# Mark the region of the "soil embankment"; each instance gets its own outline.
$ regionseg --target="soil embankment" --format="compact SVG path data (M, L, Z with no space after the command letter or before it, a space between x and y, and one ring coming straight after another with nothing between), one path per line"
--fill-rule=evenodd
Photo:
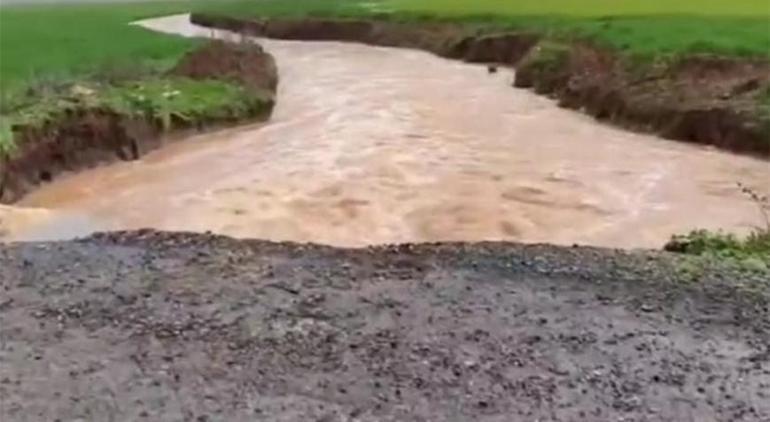
M342 20L314 18L302 19L246 19L193 13L191 19L194 24L257 36L295 40L329 40L361 42L374 45L415 48L432 52L441 56L476 62L487 62L517 67L516 86L534 88L537 92L558 98L562 106L584 110L599 119L673 139L716 146L724 149L770 157L770 118L759 110L758 97L770 87L770 64L765 61L710 57L690 57L669 65L650 65L643 69L633 67L612 52L582 44L563 44L541 39L533 33L475 34L458 23L400 23L384 21Z
M17 149L5 156L0 157L0 203L13 203L40 184L51 181L60 174L90 168L103 163L119 160L135 160L161 145L166 137L192 130L199 131L207 128L242 122L244 116L229 116L225 113L213 120L172 118L167 124L149 115L129 115L108 109L91 107L83 105L44 125L15 128ZM220 79L236 82L262 96L266 93L274 95L278 78L275 60L257 44L240 45L213 42L187 54L169 74L196 79ZM273 98L265 97L260 100L255 108L246 112L248 120L263 120L268 118L273 106Z
M770 331L765 278L707 266L691 272L692 264L667 254L506 244L408 245L351 250L317 246L233 240L225 237L145 231L101 235L75 242L0 245L1 332L0 387L3 420L60 420L269 421L448 421L553 420L576 421L767 421L770 417Z

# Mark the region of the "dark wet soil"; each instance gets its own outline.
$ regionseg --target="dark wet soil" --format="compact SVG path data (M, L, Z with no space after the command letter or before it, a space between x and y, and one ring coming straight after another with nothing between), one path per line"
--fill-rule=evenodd
M504 244L411 245L353 250L229 239L218 236L144 232L106 234L75 242L13 244L0 247L0 410L3 421L600 421L770 421L770 325L765 274L735 271L662 253Z

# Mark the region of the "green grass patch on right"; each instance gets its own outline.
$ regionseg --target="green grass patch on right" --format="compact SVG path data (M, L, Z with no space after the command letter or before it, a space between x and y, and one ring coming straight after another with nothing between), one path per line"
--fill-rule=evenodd
M540 0L536 1L518 0L389 0L384 3L397 10L407 10L447 15L484 14L507 15L511 16L545 14L579 16L608 16L678 14L724 16L755 16L769 11L770 5L767 0L587 0Z
M761 225L754 228L748 236L740 237L730 233L701 230L696 230L684 235L673 236L671 240L664 248L669 251L683 253L691 255L711 257L736 261L744 267L757 270L770 272L770 197L762 194L753 189L739 184L741 190L757 207L762 220Z
M509 27L536 30L549 35L564 38L577 37L587 39L639 56L703 53L712 53L743 56L770 56L770 0L566 0L542 0L534 1L512 0L383 0L382 4L387 6L395 15L418 15L458 20L497 22Z
M710 255L725 258L736 258L741 259L754 257L766 261L770 266L770 230L757 230L742 238L730 233L697 230L685 235L674 236L670 245L676 244L680 246L669 246L668 248L676 251L694 255Z

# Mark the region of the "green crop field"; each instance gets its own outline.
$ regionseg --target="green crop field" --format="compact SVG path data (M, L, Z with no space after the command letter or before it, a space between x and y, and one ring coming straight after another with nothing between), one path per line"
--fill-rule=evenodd
M392 0L388 2L394 9L419 11L443 14L498 14L515 16L526 15L555 14L577 16L607 16L681 14L727 16L756 16L768 13L770 2L766 0L602 0L539 0L535 1L515 0Z
M153 33L127 24L133 20L148 16L168 14L189 10L189 5L182 2L148 2L131 4L9 6L0 8L0 89L9 90L38 79L69 78L94 71L101 66L111 66L136 65L138 61L159 65L168 65L192 46L191 40Z
M635 56L648 59L656 56L698 53L711 53L742 56L770 56L770 0L537 0L383 0L379 1L311 0L255 0L218 4L202 4L201 8L235 15L296 16L306 15L386 18L400 20L432 20L441 19L468 22L481 27L534 30L558 38L581 38L621 50Z
M770 0L545 0L531 1L509 0L392 0L387 3L396 14L429 15L448 18L500 21L510 27L534 29L562 37L577 36L593 40L640 56L652 56L660 54L715 53L734 55L770 55Z
M401 20L438 19L462 20L504 28L537 30L558 37L579 37L592 40L641 56L706 52L734 55L770 56L770 0L537 0L270 0L242 0L234 1L197 0L193 1L153 1L126 3L0 6L0 89L23 85L37 79L70 77L93 71L100 66L114 66L138 61L161 66L172 62L191 46L192 41L154 33L128 25L133 19L196 10L206 10L240 15L285 16L316 15L358 17L368 17L375 14Z

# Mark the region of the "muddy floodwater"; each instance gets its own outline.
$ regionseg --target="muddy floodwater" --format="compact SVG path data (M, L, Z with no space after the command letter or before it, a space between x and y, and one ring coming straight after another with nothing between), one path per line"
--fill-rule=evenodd
M743 232L761 221L757 208L737 188L738 181L764 192L770 188L770 162L611 128L576 112L560 109L554 102L529 91L511 88L512 70L489 74L486 67L441 59L424 52L340 43L260 40L278 61L281 78L276 109L269 123L196 136L171 144L134 162L122 162L64 177L39 189L13 206L0 209L5 239L50 239L78 236L98 230L152 227L165 230L210 231L234 236L355 246L398 242L504 240L631 247L659 247L671 234L699 227ZM189 35L214 35L213 31L192 26L184 15L141 22L146 28Z

